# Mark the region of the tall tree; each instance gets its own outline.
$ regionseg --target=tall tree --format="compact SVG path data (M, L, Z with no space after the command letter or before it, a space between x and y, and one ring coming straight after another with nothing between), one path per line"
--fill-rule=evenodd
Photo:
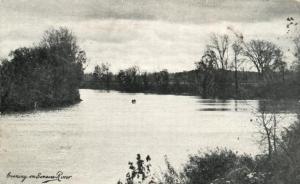
M295 48L294 54L296 58L296 68L298 75L299 78L300 76L300 34L294 38L294 42ZM299 84L300 86L300 81Z
M227 70L229 66L228 61L229 40L229 38L227 34L221 35L213 34L211 37L211 42L208 46L209 49L214 51L216 53L216 57L218 62L216 63L218 68L222 70Z
M240 94L239 93L239 87L238 74L238 70L242 62L241 57L240 59L241 52L242 54L243 49L242 45L240 41L236 41L232 44L232 48L234 57L233 68L234 66L234 72L235 88L235 95L237 98Z
M58 99L62 99L64 101L72 101L72 98L77 99L79 98L79 94L78 90L83 74L83 65L86 61L85 52L80 49L77 43L77 39L71 31L66 28L62 27L58 29L52 29L45 31L44 35L40 44L42 47L47 49L48 60L48 64L50 64L53 70L53 80L54 97Z
M227 82L229 81L228 69L229 70L229 49L230 44L229 43L229 39L228 35L225 34L221 35L213 34L211 37L210 43L208 44L208 48L213 51L215 52L217 61L216 64L218 70L215 71L215 90L219 97L227 96L228 94L228 90L231 84L231 83Z
M206 50L200 61L196 63L196 68L201 78L201 82L202 94L203 98L205 98L209 95L213 95L214 97L215 92L214 88L215 82L215 74L217 67L218 69L217 59L216 55L214 51L209 49L207 50Z
M245 43L245 49L244 54L254 65L260 77L264 78L266 74L275 69L282 60L282 52L280 48L273 43L268 41L262 40L253 40L249 41L251 42Z
M110 64L108 63L101 63L101 65L96 65L93 73L94 79L95 80L97 81L95 82L101 82L99 83L104 84L105 88L106 86L106 89L108 89L110 88L110 84L112 79L112 75L113 75L110 71Z

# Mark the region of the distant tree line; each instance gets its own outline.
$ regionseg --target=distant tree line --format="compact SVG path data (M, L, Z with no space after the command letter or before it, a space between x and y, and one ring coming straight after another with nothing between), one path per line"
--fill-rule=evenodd
M171 88L170 75L167 70L163 70L159 72L149 73L145 72L141 72L139 67L136 66L130 67L124 70L120 70L117 74L113 74L109 70L109 64L101 63L103 64L95 66L94 72L89 74L85 74L84 79L82 84L82 88L106 89L112 89L129 92L149 92L166 93L170 93Z
M272 42L264 40L251 40L246 43L242 34L235 33L235 37L233 42L231 42L228 35L221 35L213 34L204 52L199 61L195 63L195 69L191 71L187 71L174 73L170 73L166 70L151 73L141 72L140 68L136 66L121 70L116 74L110 73L110 65L106 63L96 66L93 73L85 74L84 79L82 84L82 88L106 89L111 89L129 92L140 92L186 94L200 95L205 98L269 98L299 98L300 87L299 74L300 69L299 65L300 61L300 40L298 36L294 40L296 61L291 69L287 68L282 49ZM244 71L245 67L252 67L257 71Z
M294 45L292 51L295 57L295 62L288 69L284 51L274 43L266 40L256 39L245 41L243 34L236 31L232 28L228 27L233 36L225 34L212 34L206 48L200 57L199 61L195 62L195 70L171 73L166 70L150 73L141 71L139 67L134 66L121 70L116 74L110 73L110 65L106 63L96 66L93 73L85 74L81 88L108 89L132 92L187 94L200 95L205 98L233 98L238 99L242 98L246 99L261 98L295 98L300 98L300 37L297 26L294 19L288 18L287 34L292 34L291 25L294 25L294 35L287 35L288 39L292 39Z
M51 29L45 32L41 41L36 46L19 48L10 52L9 59L2 59L0 66L0 111L22 111L36 108L58 106L72 104L80 101L80 97L78 89L83 75L83 65L86 61L86 54L78 47L76 39L72 32L65 28L58 29Z

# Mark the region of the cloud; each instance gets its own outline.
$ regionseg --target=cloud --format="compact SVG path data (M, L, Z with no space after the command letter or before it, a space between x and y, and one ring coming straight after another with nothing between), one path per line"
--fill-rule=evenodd
M20 46L29 46L39 41L44 31L51 27L65 26L71 29L75 34L81 47L86 51L90 61L88 71L92 70L95 64L102 62L110 62L115 73L120 69L134 65L139 65L142 69L152 71L166 68L172 71L189 70L194 68L194 62L198 61L212 32L233 34L227 30L228 25L243 33L246 39L258 38L270 40L287 50L292 45L286 37L285 14L294 14L297 6L292 7L297 1L285 0L276 0L272 1L264 0L253 0L251 4L245 0L205 0L186 0L182 1L176 0L165 1L153 0L141 1L125 0L98 1L94 0L84 1L57 0L40 2L36 0L24 0L20 2L2 0L0 10L0 56L5 57L9 51Z
M17 12L17 14L24 14L36 17L42 17L60 20L68 20L107 19L111 18L120 19L147 20L160 20L176 22L190 22L197 23L221 21L262 21L274 19L281 17L299 14L300 8L300 3L295 0L208 0L170 0L166 1L156 0L103 0L99 1L95 0L53 0L49 1L31 0L12 1L8 0L1 0L1 11L6 11Z
M285 22L277 20L270 22L244 23L228 22L222 22L206 24L189 24L173 23L162 21L150 21L120 20L111 19L109 20L97 20L79 23L68 24L80 38L81 46L86 50L88 55L91 59L91 67L100 62L110 62L114 71L134 65L139 65L143 69L152 71L166 68L172 71L189 70L194 68L194 62L198 61L206 46L209 40L209 37L212 32L220 33L233 34L226 28L229 26L233 27L237 30L243 32L247 40L254 39L266 39L274 42L286 50L291 43L285 37L286 33Z

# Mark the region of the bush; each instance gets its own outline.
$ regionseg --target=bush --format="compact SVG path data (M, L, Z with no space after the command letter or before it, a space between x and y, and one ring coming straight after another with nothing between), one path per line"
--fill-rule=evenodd
M156 183L153 181L154 179L152 175L153 175L151 171L151 165L150 163L151 159L149 155L146 156L145 160L141 158L141 154L137 154L136 161L135 165L133 162L128 162L129 167L129 171L126 175L126 180L124 184L135 184L139 183L140 184L142 183L147 184L151 184ZM119 180L117 183L118 184L122 184L124 183Z
M188 162L185 166L183 172L187 179L187 184L204 184L211 183L217 179L221 179L226 177L229 173L238 168L242 166L243 167L247 168L247 170L252 170L255 164L253 160L250 156L244 155L240 156L230 150L225 150L217 149L207 153L195 155L191 155Z
M282 137L282 139L279 144L280 145L279 150L276 156L272 160L274 167L272 181L275 184L287 183L290 184L299 184L300 182L300 120L299 120L293 124L287 129L283 132ZM300 117L297 118L300 119Z

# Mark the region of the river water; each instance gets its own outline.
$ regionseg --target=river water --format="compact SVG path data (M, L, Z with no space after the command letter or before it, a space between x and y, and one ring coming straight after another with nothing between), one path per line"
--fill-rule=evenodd
M242 101L202 99L198 97L190 96L163 95L151 94L135 94L121 93L114 91L109 92L97 90L80 90L82 102L71 107L22 113L7 114L0 117L0 183L16 183L21 180L7 178L7 173L30 175L40 173L47 175L55 175L57 171L63 171L64 175L72 175L71 180L66 180L62 183L83 184L107 184L116 183L119 178L124 179L128 166L128 161L134 161L137 153L145 157L148 153L152 158L152 164L156 171L164 168L164 155L168 155L169 160L176 168L180 168L187 159L188 154L204 151L218 147L226 147L242 153L255 154L261 152L257 142L258 138L257 129L252 119L259 106L259 101L255 100ZM294 118L296 114L285 112L282 122L286 124ZM23 183L41 183L42 180L27 180ZM136 104L131 103L132 98L137 100Z

